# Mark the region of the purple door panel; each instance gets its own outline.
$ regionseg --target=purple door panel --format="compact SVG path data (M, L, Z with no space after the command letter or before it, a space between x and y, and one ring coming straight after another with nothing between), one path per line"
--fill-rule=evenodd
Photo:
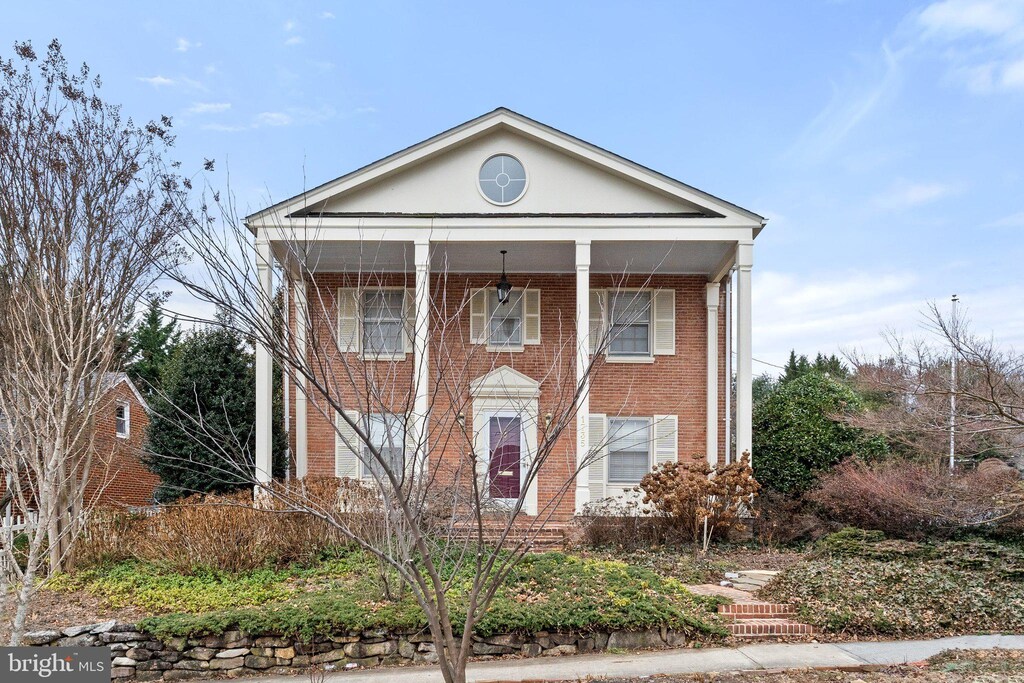
M490 422L490 443L489 490L491 498L517 499L521 492L521 474L520 469L521 447L521 419L517 417L491 417Z

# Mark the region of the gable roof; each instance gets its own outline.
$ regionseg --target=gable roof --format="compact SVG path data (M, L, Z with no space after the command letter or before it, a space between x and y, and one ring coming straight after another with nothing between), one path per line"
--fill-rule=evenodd
M703 210L700 215L719 217L731 214L763 225L766 221L762 216L585 141L508 109L501 107L309 190L250 215L246 219L246 225L256 221L271 223L278 217L298 218L310 215L326 216L321 210L327 200L362 188L486 134L502 128L514 131L606 171L686 202L699 205ZM511 215L504 212L496 215Z
M122 383L126 384L139 403L147 413L151 411L148 403L129 376L124 372L105 372L101 378L100 393L104 394L112 390Z

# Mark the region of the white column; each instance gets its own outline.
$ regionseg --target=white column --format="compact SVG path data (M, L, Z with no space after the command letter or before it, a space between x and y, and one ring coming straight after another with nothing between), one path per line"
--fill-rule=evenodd
M295 407L294 411L295 421L294 433L295 437L296 477L300 479L305 478L308 472L308 438L306 377L300 373L296 375L295 388ZM307 284L303 278L292 280L291 288L294 294L295 318L295 352L305 368L307 361L308 311Z
M726 277L725 292L725 329L726 345L725 372L726 390L724 394L725 398L725 461L728 465L733 461L732 442L733 427L732 422L732 409L733 343L733 290L732 283L734 270L730 269Z
M270 482L272 478L272 394L273 390L272 359L270 351L265 344L259 341L260 337L265 338L273 332L273 288L272 257L269 241L259 239L256 244L259 306L263 316L255 347L255 370L256 376L255 399L255 480L260 483Z
M719 301L720 284L716 282L706 283L707 330L706 359L707 363L706 374L706 389L707 393L706 408L706 455L708 463L711 467L715 467L718 462L719 402L719 356L718 352L719 340L718 330L719 322Z
M576 430L577 434L577 465L579 470L575 485L575 509L578 514L590 501L589 478L589 466L582 466L589 452L589 379L586 375L590 364L589 340L590 322L590 280L591 246L589 242L576 242L576 335L577 339L576 360L576 375L580 396L577 408Z
M738 458L745 452L750 453L753 462L752 443L752 336L751 275L753 260L753 242L747 242L738 244L737 255L737 317L735 322L737 330L736 392L737 398L736 421L736 452Z
M417 446L416 460L418 468L423 466L428 450L427 446L429 399L429 336L430 302L429 273L430 241L415 242L414 252L415 280L414 299L415 303L414 352L414 406L413 425L415 442Z

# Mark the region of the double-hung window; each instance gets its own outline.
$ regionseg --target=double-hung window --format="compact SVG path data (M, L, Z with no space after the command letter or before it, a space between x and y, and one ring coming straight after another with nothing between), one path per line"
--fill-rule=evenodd
M500 304L496 291L490 290L488 294L488 310L489 328L488 345L494 347L523 347L523 295L522 291L512 293L506 304Z
M366 415L364 426L370 441L388 467L401 481L404 477L405 465L405 450L406 434L404 416L392 413ZM364 444L362 450L362 479L388 480L383 466L373 455L368 445Z
M374 289L365 291L362 298L362 347L365 354L371 356L380 355L387 356L404 354L405 341L404 291L399 289Z
M609 356L632 357L649 357L651 353L651 291L621 291L611 293L609 310L610 324L610 337L608 351Z
M644 418L609 418L608 423L608 435L607 476L609 484L637 485L651 469L651 420Z
M124 401L120 401L116 404L115 411L115 432L117 437L122 438L128 438L130 434L130 404Z

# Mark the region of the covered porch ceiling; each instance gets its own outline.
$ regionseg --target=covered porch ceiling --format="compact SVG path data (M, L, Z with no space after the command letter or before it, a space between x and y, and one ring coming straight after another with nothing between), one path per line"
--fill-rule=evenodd
M736 241L598 241L591 241L591 272L618 274L628 273L705 275L714 279L735 251ZM484 242L431 242L431 272L499 273L501 268L500 249L508 250L506 266L509 273L575 273L575 243L566 241L512 242L488 241ZM414 243L399 241L321 241L302 243L276 241L271 243L276 261L294 267L300 259L305 265L304 270L315 272L414 272Z

